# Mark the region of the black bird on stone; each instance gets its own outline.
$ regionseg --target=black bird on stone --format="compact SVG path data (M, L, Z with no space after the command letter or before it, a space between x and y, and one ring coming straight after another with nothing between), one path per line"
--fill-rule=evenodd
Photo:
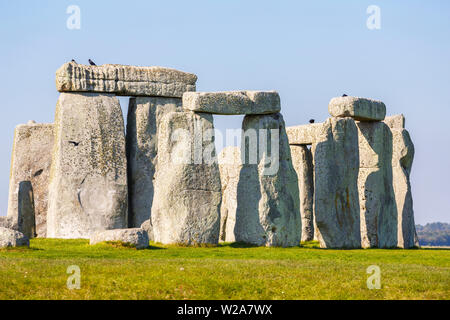
M69 141L68 140L69 143L75 145L73 146L78 146L80 143L81 142Z
M73 58L71 61L72 62L77 63Z
M96 64L90 59L88 60L90 65L92 66L96 66Z
M312 124L316 121L314 119L310 119L309 122L310 123Z
M347 97L347 94L343 94L342 97Z

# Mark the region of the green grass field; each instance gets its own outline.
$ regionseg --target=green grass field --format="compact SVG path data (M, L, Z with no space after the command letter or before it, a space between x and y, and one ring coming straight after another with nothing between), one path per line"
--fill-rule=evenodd
M0 299L450 299L450 250L429 249L411 250L330 250L318 249L316 243L309 243L303 247L289 248L255 248L229 244L206 248L194 248L154 245L149 249L141 250L110 244L89 245L87 240L33 239L30 248L0 249ZM374 264L381 268L381 289L368 290L366 283L368 276L366 268ZM81 289L69 290L65 284L68 278L67 267L77 264L81 270Z

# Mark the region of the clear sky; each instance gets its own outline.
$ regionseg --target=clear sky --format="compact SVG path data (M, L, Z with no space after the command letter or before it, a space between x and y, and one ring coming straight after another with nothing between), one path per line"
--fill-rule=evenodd
M450 1L446 0L354 0L304 1L222 0L185 1L41 0L0 0L0 86L2 115L0 119L0 215L6 215L10 158L14 127L31 119L41 122L53 122L58 93L55 88L55 70L73 58L84 64L91 57L97 64L112 63L148 66L160 65L198 74L197 91L214 91L243 89L276 90L281 94L283 116L288 125L305 124L311 117L321 122L328 117L327 106L330 98L344 94L380 99L386 103L388 114L403 113L416 148L412 179L416 222L422 224L435 221L450 222L450 46ZM67 7L76 4L81 10L81 29L67 29ZM370 30L365 23L370 15L366 11L371 4L380 7L381 29ZM240 128L241 117L215 117L216 128ZM123 110L127 109L126 100L121 98Z

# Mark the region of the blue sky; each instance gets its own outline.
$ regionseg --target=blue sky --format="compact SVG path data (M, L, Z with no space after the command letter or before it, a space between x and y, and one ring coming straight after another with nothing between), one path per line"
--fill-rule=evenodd
M197 91L235 90L239 89L276 90L281 94L282 110L287 125L304 124L312 117L321 122L328 117L327 106L330 98L344 94L374 98L386 102L388 114L403 113L416 148L416 155L412 173L412 182L416 222L421 223L436 221L450 222L450 194L448 184L450 178L450 1L428 0L280 1L217 0L189 1L116 1L110 0L80 1L59 1L0 0L0 74L1 101L0 138L0 215L6 214L10 160L14 127L31 119L41 122L53 122L58 93L55 88L54 77L57 67L73 58L84 64L90 57L99 64L108 63L166 66L198 74ZM381 30L369 30L366 25L368 5L378 5L381 10ZM69 16L66 12L68 5L78 5L81 10L81 30L70 30L65 26ZM216 128L240 128L241 117L215 117ZM127 100L121 99L125 112Z

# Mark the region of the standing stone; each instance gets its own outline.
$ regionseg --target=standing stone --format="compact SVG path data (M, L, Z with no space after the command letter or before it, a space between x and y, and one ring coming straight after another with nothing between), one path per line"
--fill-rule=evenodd
M329 118L323 125L316 144L313 145L314 168L314 196L315 226L318 239L322 248L356 248L361 247L359 201L357 184L359 163L358 130L354 120L350 118Z
M120 104L117 98L109 94L81 93L62 93L57 104L55 122L55 146L50 177L49 206L47 222L48 231L47 236L53 238L89 238L93 232L111 229L127 228L127 176L124 125Z
M213 119L211 114L184 112L172 112L163 117L159 128L158 143L158 157L155 184L155 190L151 217L155 242L181 244L187 245L214 244L218 243L220 228L221 187L220 176L213 138Z
M18 125L15 130L13 148L11 160L11 166L8 205L8 217L13 220L18 220L18 204L19 186L22 181L30 181L32 186L34 197L35 214L36 232L38 237L46 237L47 229L48 188L53 146L54 142L54 128L53 124L36 124L33 120L26 124Z
M302 237L301 241L312 241L314 238L314 217L313 213L314 193L314 171L312 154L309 148L305 145L290 145L293 167L297 173L300 199L300 210L302 221Z
M32 185L30 181L23 181L19 183L18 202L18 231L22 232L24 235L30 239L36 237L35 213L34 198Z
M177 111L181 111L181 99L177 98L153 97L138 97L130 99L127 123L127 154L129 197L129 227L139 227L142 223L150 218L154 191L153 182L157 157L158 127L162 117L169 112Z
M237 241L263 246L279 246L286 247L299 245L301 238L301 222L298 183L298 179L292 164L290 151L283 118L280 113L268 115L249 115L244 118L243 125L243 135L241 141L242 145L241 150L243 163L238 182L235 236Z
M237 198L237 190L239 179L239 175L242 167L241 160L240 147L225 147L219 155L218 160L219 164L220 176L222 187L221 221L220 234L220 240L226 242L234 242L236 241L234 232L236 220Z
M398 241L397 246L401 248L410 248L419 246L416 233L414 217L413 203L410 180L410 175L415 151L413 143L407 130L404 129L404 119L403 115L399 115L385 118L385 122L391 129L393 145L392 165L393 179L393 185L397 209L398 223Z
M392 159L392 135L387 125L382 122L357 122L359 138L360 167L358 181L360 211L361 215L361 235L362 247L367 248L371 247L388 248L397 247L397 212L393 184Z

